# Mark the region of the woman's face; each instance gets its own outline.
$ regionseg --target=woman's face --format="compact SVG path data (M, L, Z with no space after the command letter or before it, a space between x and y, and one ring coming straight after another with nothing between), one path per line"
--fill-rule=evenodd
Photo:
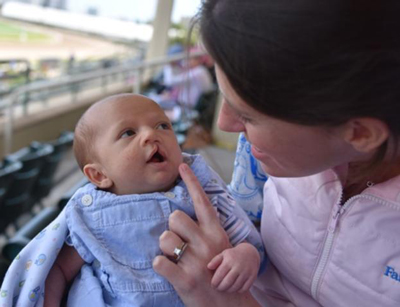
M221 130L232 132L244 132L252 147L252 155L261 162L263 168L270 176L285 177L297 177L311 175L333 167L353 160L357 154L352 147L344 139L344 127L328 128L299 125L280 120L263 114L246 104L236 93L229 83L224 73L216 65L216 74L221 92L224 98L218 120L218 125Z

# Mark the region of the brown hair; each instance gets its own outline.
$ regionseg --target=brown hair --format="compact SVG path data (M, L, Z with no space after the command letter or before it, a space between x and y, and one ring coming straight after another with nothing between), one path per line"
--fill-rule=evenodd
M309 0L205 0L197 17L203 42L207 50L225 74L228 80L239 96L253 108L265 114L290 122L305 125L334 126L342 124L355 117L373 117L381 120L387 124L391 132L391 136L397 141L400 135L400 35L400 0L379 1L373 0L333 0L329 1ZM387 142L378 151L373 163L379 162L386 155Z

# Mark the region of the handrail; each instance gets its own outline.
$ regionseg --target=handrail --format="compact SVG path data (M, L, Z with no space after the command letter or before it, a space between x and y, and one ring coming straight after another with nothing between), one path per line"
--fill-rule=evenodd
M5 109L5 115L6 117L4 129L4 154L6 155L11 152L13 131L14 109L18 104L18 98L33 92L38 92L61 87L69 85L73 85L92 80L106 78L104 77L131 72L135 73L135 81L133 85L132 91L136 93L140 93L142 82L142 75L145 70L183 59L204 55L205 53L201 51L196 52L186 53L182 53L171 56L167 56L132 64L100 69L93 72L89 72L76 75L70 75L61 77L54 80L50 80L45 82L36 82L24 85L21 86L15 89L0 102L0 109Z

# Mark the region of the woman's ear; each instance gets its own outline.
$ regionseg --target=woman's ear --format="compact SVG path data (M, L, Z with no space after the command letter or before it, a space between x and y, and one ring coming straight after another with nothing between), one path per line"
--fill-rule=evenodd
M83 172L90 182L102 189L106 189L110 188L113 184L112 180L104 174L99 165L95 163L84 165Z
M390 132L388 127L386 123L381 120L374 118L364 117L366 118L357 118L349 120L346 124L345 137L345 141L352 145L354 149L360 152L366 153L370 153L379 147L389 138Z

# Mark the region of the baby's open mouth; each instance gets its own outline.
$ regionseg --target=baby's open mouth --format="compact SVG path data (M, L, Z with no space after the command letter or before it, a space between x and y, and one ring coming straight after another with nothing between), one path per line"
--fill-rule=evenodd
M165 161L165 159L163 155L157 150L150 158L147 162L150 163L160 163Z

